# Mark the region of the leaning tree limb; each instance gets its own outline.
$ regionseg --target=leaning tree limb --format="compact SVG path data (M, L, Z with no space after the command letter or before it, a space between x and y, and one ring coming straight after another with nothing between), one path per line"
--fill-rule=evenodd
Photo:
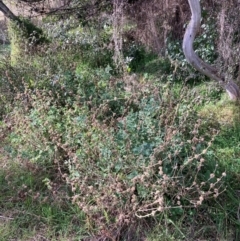
M19 21L18 17L1 1L3 0L0 0L0 11L3 12L4 15L8 18L12 20Z
M193 43L197 33L200 27L201 17L201 11L200 4L199 0L188 0L190 6L192 17L191 15L191 20L187 27L184 37L183 42L183 51L188 62L196 69L203 74L216 81L226 90L231 100L239 100L240 98L240 92L239 88L236 83L231 80L227 81L224 76L220 75L217 70L217 69L202 60L195 52L193 48Z

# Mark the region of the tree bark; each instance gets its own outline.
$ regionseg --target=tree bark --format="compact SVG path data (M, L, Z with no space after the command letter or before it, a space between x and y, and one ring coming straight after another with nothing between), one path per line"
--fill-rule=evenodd
M239 88L236 83L234 83L231 79L230 81L226 81L224 76L219 75L217 69L205 62L194 52L193 45L194 40L198 31L200 27L201 17L201 11L200 4L199 0L188 0L190 6L192 17L191 15L191 20L187 27L184 37L183 42L183 51L188 62L196 69L203 74L216 81L226 90L231 100L239 100L240 98L240 92Z
M8 18L12 20L19 21L18 17L1 1L3 0L0 0L0 11L3 12L4 15Z

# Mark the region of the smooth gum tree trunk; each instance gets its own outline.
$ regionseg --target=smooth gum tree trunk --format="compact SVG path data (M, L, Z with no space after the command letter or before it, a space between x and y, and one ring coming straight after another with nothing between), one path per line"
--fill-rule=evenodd
M224 76L219 75L217 69L205 62L194 52L193 45L194 40L198 31L200 27L201 17L201 11L200 4L199 0L188 0L190 6L192 17L191 15L191 20L187 27L184 37L183 42L183 51L188 62L196 69L203 74L216 81L226 90L231 100L239 100L240 98L240 92L239 88L236 83L230 80L231 81L226 81Z
M0 11L3 12L4 15L8 18L12 20L14 20L18 21L18 17L15 15L14 14L2 1L3 0L0 0Z

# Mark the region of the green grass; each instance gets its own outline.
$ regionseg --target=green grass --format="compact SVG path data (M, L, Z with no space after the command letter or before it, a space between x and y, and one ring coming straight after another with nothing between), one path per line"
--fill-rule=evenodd
M212 207L206 205L206 210L209 210L209 213L217 227L219 231L225 238L224 240L238 240L240 237L240 221L237 217L239 216L239 203L240 199L239 192L240 184L239 186L240 174L240 146L239 142L240 138L240 122L239 107L237 103L236 104L226 99L225 94L217 103L210 103L204 106L200 109L199 114L208 118L210 124L216 125L216 122L220 127L220 131L216 137L209 153L208 159L211 161L216 161L222 171L226 172L227 175L225 181L225 192L215 201L211 203Z
M58 186L55 194L49 191L43 181L44 177L49 175L38 170L32 170L33 166L26 168L25 164L17 162L11 159L6 160L6 158L1 155L0 160L1 167L0 176L0 208L1 212L0 219L0 226L1 240L33 240L42 240L42 238L49 240L79 240L86 235L85 226L85 217L82 212L67 199L67 192L64 186ZM74 235L73 239L69 239L72 235L73 233Z
M1 45L0 43L0 67L2 65L1 60L2 59L4 59L4 57L10 54L10 45Z

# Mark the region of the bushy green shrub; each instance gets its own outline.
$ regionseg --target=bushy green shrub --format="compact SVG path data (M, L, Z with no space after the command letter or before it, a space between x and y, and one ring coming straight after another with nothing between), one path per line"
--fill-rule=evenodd
M27 19L22 18L18 20L20 21L9 21L8 28L8 34L10 39L11 45L11 62L13 65L17 64L18 60L22 58L23 55L26 55L30 53L28 52L32 52L36 51L37 44L38 45L49 43L49 41L41 28L38 27L31 22ZM35 50L33 51L30 50Z
M107 28L104 27L104 21L102 22L96 23L92 26L84 27L82 23L77 19L73 17L69 17L69 18L58 21L47 21L43 24L43 28L47 29L47 35L52 41L57 43L63 49L74 49L75 53L75 57L80 61L86 64L90 67L95 68L99 68L101 67L106 68L109 64L112 68L114 66L112 56L113 58L113 50L110 46L111 38L111 31Z

